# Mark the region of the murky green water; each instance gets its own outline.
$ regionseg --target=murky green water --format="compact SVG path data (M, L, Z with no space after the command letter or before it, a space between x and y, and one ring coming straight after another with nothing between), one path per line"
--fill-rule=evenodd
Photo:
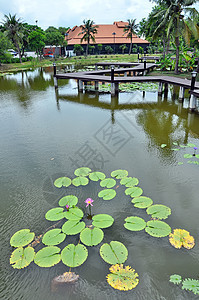
M59 299L88 300L115 299L173 300L198 299L190 292L184 291L169 282L169 275L179 273L182 277L199 278L198 270L199 250L198 245L199 229L198 222L199 200L198 196L199 166L187 163L187 159L183 158L184 153L191 153L192 149L170 150L176 147L171 143L176 142L180 144L195 143L199 148L199 115L188 114L188 98L182 104L178 104L175 88L170 91L167 99L158 97L156 92L144 92L120 93L119 100L112 98L107 94L84 93L79 95L74 80L59 81L59 91L55 94L51 69L39 70L5 76L0 80L0 217L1 254L0 263L0 299L13 299ZM38 235L52 224L43 218L47 210L56 206L58 201L65 193L79 196L80 207L85 207L83 202L87 197L95 198L94 213L110 213L116 220L111 228L104 230L105 234L104 242L115 240L121 241L128 247L129 255L126 264L132 266L139 275L140 282L136 289L128 292L116 291L107 284L106 279L109 266L99 257L99 246L89 249L88 260L74 271L80 275L79 281L73 285L59 289L55 292L51 292L51 279L69 269L61 263L50 269L42 269L32 263L29 267L23 270L14 270L9 264L9 257L12 250L8 243L12 234L21 228L29 228ZM163 204L172 208L172 215L166 220L172 228L185 228L196 238L196 246L191 250L177 250L169 244L168 237L160 239L151 237L144 232L129 232L123 226L126 216L137 215L149 220L145 210L136 209L131 203L130 198L124 195L124 188L118 188L116 198L110 201L99 200L97 196L100 189L98 182L82 188L69 187L67 193L53 188L53 181L62 174L72 178L74 170L79 166L87 166L94 170L100 170L110 177L110 172L116 169L127 169L130 175L140 179L139 185L144 191L144 195L152 198L155 204ZM160 148L162 143L168 144L166 148ZM68 238L68 242L76 241L76 238ZM181 161L184 165L177 165Z

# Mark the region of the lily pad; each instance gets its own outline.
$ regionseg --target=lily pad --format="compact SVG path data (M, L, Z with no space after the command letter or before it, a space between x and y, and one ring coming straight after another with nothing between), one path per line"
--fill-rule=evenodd
M111 241L110 244L106 243L103 244L100 249L100 254L103 260L108 263L111 264L120 264L125 262L128 256L128 251L126 247L120 242L116 241Z
M139 182L139 180L137 178L133 177L124 177L126 178L122 178L120 181L120 184L123 185L125 185L127 187L132 187L138 184Z
M178 143L177 142L173 142L173 145L178 146Z
M103 179L100 183L100 186L103 187L111 188L116 185L116 181L112 178L105 178L107 179Z
M22 247L27 245L34 239L35 235L36 234L32 232L31 233L29 229L23 229L18 231L11 237L10 241L10 245L14 247Z
M85 227L85 223L83 222L79 222L79 220L69 220L63 224L62 229L63 232L68 235L75 235L81 232Z
M113 199L116 195L116 191L113 189L105 189L103 190L98 193L98 197L104 198L102 199L104 200L109 200Z
M168 217L171 213L171 209L168 207L164 205L156 204L158 205L152 205L149 207L148 207L146 211L149 216L150 214L152 218L163 219L169 218Z
M30 247L28 247L24 249L23 247L20 247L16 249L12 252L10 259L10 263L14 269L21 269L27 267L33 260L35 255L34 248Z
M59 254L60 250L61 249L56 246L47 246L37 252L34 259L35 264L36 264L41 267L51 267L59 263L61 259L61 255Z
M103 180L106 176L104 173L100 172L93 172L89 174L89 176L90 180L95 181Z
M76 169L74 173L76 176L88 176L89 174L92 170L90 168L86 167L82 167L77 169Z
M182 277L180 275L174 274L170 276L170 280L169 281L175 284L180 284L182 281Z
M178 249L181 249L179 248L183 247L187 249L192 249L194 247L195 243L193 236L191 236L189 232L183 229L174 229L172 234L171 232L169 236L169 241L171 244L173 246Z
M109 269L111 273L107 275L107 282L115 289L117 289L123 291L131 290L137 286L139 282L138 275L138 274L134 272L136 271L129 266L123 267L123 264L118 264L111 266Z
M175 151L179 151L181 149L175 148L171 148L171 150Z
M61 232L61 229L57 228L50 230L45 233L42 239L42 243L49 246L52 245L57 245L64 241L66 237L66 234Z
M145 231L150 235L154 237L163 237L168 236L171 232L171 227L166 223L162 221L156 220L151 220L147 222L147 227L146 225Z
M69 267L73 267L71 268L77 267L83 264L86 260L88 256L88 251L86 247L84 245L80 244L76 245L72 244L68 244L62 251L61 254L62 262Z
M113 222L114 222L114 218L111 216L107 214L97 214L99 215L94 215L92 218L92 225L99 228L107 228L111 226L112 226Z
M125 190L125 194L128 195L130 195L132 197L137 197L141 195L142 195L143 191L140 187L131 187L129 188L128 188Z
M187 146L190 147L196 147L196 145L192 143L188 143Z
M65 207L67 205L71 207L76 205L78 202L78 198L76 196L72 195L68 195L63 197L59 200L59 206L63 206Z
M167 145L168 144L161 144L161 148L165 148Z
M45 216L46 219L50 221L57 221L63 219L65 216L64 208L58 207L54 208L53 208L48 211Z
M89 182L88 178L86 177L80 176L78 177L77 177L72 180L72 184L77 187L82 185L83 186L87 185Z
M182 285L182 289L188 290L194 293L195 295L199 295L199 280L197 280L188 278L184 280L183 279Z
M61 177L59 178L54 181L54 185L58 188L61 188L62 186L66 187L70 186L72 181L71 180L70 178L66 177Z
M125 228L132 231L139 231L143 230L146 226L146 224L145 220L139 217L135 216L129 216L131 217L127 217L125 220L126 223L124 225Z
M66 219L71 220L78 220L82 219L82 218L84 214L83 212L80 208L76 207L74 207L70 208L67 212L66 210L64 217L65 216Z
M199 158L199 154L196 154L195 157L198 158Z
M141 197L137 197L133 198L131 202L133 203L136 208L140 208L143 209L147 208L153 204L153 200L151 198L143 196L139 196Z
M184 154L184 158L192 158L194 156L191 154Z
M128 176L128 171L124 170L116 170L112 172L111 175L111 176L116 178L117 179L121 179Z
M104 237L104 233L103 232L100 228L95 228L96 227L92 228L85 228L80 234L80 238L81 242L87 246L94 246L98 245L102 241Z

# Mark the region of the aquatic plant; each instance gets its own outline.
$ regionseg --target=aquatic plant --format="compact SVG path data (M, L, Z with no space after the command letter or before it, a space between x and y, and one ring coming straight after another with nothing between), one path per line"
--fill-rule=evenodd
M173 246L178 249L181 249L179 248L183 247L187 249L192 249L194 247L195 243L194 239L190 234L189 232L183 229L174 229L172 234L171 232L169 236L169 241L171 244Z
M196 295L199 295L199 280L187 278L183 280L182 281L182 277L179 275L175 274L170 276L170 280L169 281L175 284L182 284L181 288L184 290L184 289L192 292Z

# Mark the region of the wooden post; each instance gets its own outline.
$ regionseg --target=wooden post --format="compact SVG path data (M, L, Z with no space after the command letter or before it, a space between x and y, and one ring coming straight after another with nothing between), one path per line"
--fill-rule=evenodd
M82 80L78 80L78 90L79 92L83 92L83 81Z
M189 105L189 111L192 112L195 110L196 106L196 95L195 97L192 93L191 95Z
M119 88L118 90L119 85L116 81L115 84L113 81L111 84L111 94L112 96L116 96L118 94Z
M95 65L95 69L97 72L98 68L97 64L95 64Z
M54 76L53 79L54 77L54 86L56 90L58 87L58 82L57 77Z
M99 82L97 81L95 81L95 91L98 91L99 87Z
M53 63L53 71L55 77L56 75L56 65L57 64Z
M182 102L184 98L185 88L182 86L180 86L179 95L179 102Z
M162 94L163 88L163 83L161 82L159 82L158 93L159 95Z

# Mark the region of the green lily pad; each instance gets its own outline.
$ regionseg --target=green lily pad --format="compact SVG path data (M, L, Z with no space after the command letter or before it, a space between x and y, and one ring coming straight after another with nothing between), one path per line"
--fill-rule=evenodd
M14 247L22 247L27 245L31 242L32 242L35 236L35 233L29 231L31 230L28 229L23 229L18 231L11 237L10 241L10 245Z
M99 228L107 228L111 226L112 226L113 222L114 222L114 218L111 216L107 214L97 214L99 215L94 215L92 218L92 225Z
M90 180L95 181L103 180L106 176L104 173L100 172L93 172L89 174L89 176Z
M112 178L105 178L107 179L103 179L100 183L100 186L103 187L111 188L116 185L116 181Z
M116 170L112 172L111 175L111 176L116 178L117 179L121 179L128 176L128 171L124 170Z
M106 243L103 244L100 248L100 254L103 260L108 263L112 265L119 264L121 264L125 262L128 256L128 251L126 247L120 242L116 241L111 241L110 244Z
M177 142L173 142L173 145L178 146L178 143Z
M145 231L149 234L154 237L163 237L168 236L171 232L171 227L166 223L162 221L156 220L151 220L147 222L147 227L146 225Z
M78 198L76 196L72 195L68 195L63 197L59 200L59 206L65 206L67 205L71 207L76 205L78 202Z
M174 274L170 276L170 280L169 281L175 284L180 284L182 281L182 277L180 275Z
M77 177L72 180L72 184L75 186L77 186L77 187L82 185L83 186L87 185L89 182L88 178L86 177L80 176L78 177Z
M187 163L192 164L194 164L199 165L199 162L197 161L189 161L191 160L187 161Z
M178 162L178 165L183 165L185 163L182 162Z
M140 187L131 187L129 188L128 188L125 190L125 194L128 195L130 195L132 197L137 197L141 195L142 195L143 191Z
M24 249L23 247L20 247L16 249L12 252L10 259L10 263L14 269L21 269L27 267L33 260L35 255L34 248L30 247L28 247Z
M171 148L171 150L175 151L179 151L181 149L175 148Z
M157 205L153 205L147 208L146 213L147 211L147 214L151 215L152 218L163 219L169 218L168 217L171 213L171 209L168 207L164 205L155 204Z
M71 268L77 267L83 264L86 260L88 256L88 251L86 247L84 245L80 244L76 245L72 244L68 244L62 251L61 254L62 262L69 267L73 267Z
M184 154L184 158L192 158L194 156L191 154Z
M76 207L74 207L70 208L67 212L66 210L64 217L65 216L66 219L71 220L78 220L82 219L82 218L84 214L83 212L80 208Z
M67 187L71 185L71 179L67 177L61 177L57 179L56 179L54 183L54 184L57 188L61 188L62 186Z
M58 207L51 209L46 213L45 218L50 221L57 221L63 219L65 216L64 208Z
M66 234L61 232L61 229L57 228L55 229L54 229L47 231L44 235L42 239L42 243L49 246L53 245L57 245L64 241L66 237Z
M181 149L182 148L186 148L188 146L180 144Z
M187 278L183 280L182 283L182 289L188 290L194 293L195 295L199 295L199 280Z
M36 264L41 267L51 267L59 263L61 259L61 255L59 254L60 250L61 249L56 246L47 246L38 251L35 256L34 260L35 264Z
M190 147L196 147L196 145L192 143L188 143L187 146Z
M98 193L99 198L100 197L104 199L102 200L109 200L113 199L116 195L116 191L113 189L105 189L101 191Z
M92 170L90 168L86 167L82 167L77 169L76 169L74 173L76 176L88 176L89 174Z
M81 232L85 227L85 223L83 222L79 222L79 220L69 220L63 224L62 229L63 232L68 235L75 235Z
M167 145L168 144L161 144L161 148L165 148Z
M127 217L125 220L126 223L124 225L125 228L132 231L139 231L143 230L146 226L146 224L145 220L139 217L135 216L129 216L131 217Z
M94 246L98 245L102 241L104 237L104 233L103 232L100 228L95 228L95 227L93 228L86 228L82 230L80 234L80 238L81 242L87 246Z
M126 178L122 178L120 181L120 184L123 185L125 185L127 187L132 187L138 184L139 182L139 180L137 178L133 177L124 177Z
M198 158L199 158L199 154L196 154L195 157Z
M133 198L131 202L133 203L135 207L144 209L147 208L153 204L153 200L151 198L143 196L139 196L141 197L137 197Z

